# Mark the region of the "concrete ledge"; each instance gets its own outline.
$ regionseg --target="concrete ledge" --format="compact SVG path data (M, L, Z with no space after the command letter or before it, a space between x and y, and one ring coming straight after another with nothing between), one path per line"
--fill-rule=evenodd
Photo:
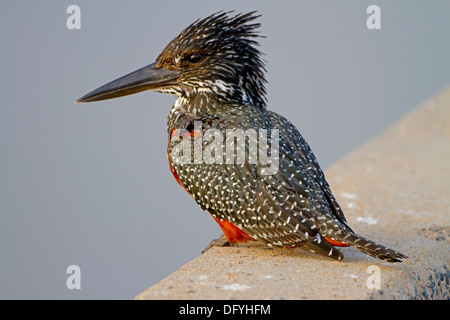
M343 208L350 226L358 233L410 256L405 262L396 264L386 263L367 256L352 248L341 248L346 258L340 262L314 255L299 249L269 249L258 242L238 247L212 248L167 277L138 295L135 299L450 299L450 98L450 88L447 88L405 116L401 120L336 163L325 173L333 192ZM379 275L381 281L379 285L373 280Z

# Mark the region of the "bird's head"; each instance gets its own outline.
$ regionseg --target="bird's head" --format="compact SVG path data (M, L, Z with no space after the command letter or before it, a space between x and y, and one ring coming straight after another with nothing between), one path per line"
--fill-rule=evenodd
M114 98L147 90L151 90L180 96L188 99L198 94L208 94L227 101L250 104L263 108L265 107L265 70L260 51L256 47L257 43L255 39L260 35L255 31L261 24L251 22L258 17L254 12L232 16L227 13L219 12L201 20L196 21L185 29L165 47L154 63L115 80L95 90L80 98L77 102L88 102Z

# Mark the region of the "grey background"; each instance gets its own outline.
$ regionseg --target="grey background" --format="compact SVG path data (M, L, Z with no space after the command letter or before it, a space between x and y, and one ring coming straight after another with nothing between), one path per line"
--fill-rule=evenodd
M73 104L77 98L107 82L152 62L168 42L194 20L223 9L244 12L256 9L263 14L261 33L268 37L260 40L262 52L266 52L269 108L284 115L296 125L311 145L321 164L325 168L396 120L413 107L450 83L449 1L142 1L3 1L0 5L0 91L0 299L130 299L198 255L211 239L220 235L220 228L177 184L170 173L166 156L166 116L175 97L148 92L119 99L87 104ZM381 30L366 29L366 9L371 3L381 6ZM81 30L68 30L66 8L73 3L81 7ZM81 290L68 290L66 269L71 263L81 267Z

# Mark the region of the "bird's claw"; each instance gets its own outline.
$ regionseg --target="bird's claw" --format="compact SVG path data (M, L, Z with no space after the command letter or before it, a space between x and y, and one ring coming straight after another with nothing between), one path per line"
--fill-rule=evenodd
M233 246L237 244L229 242L225 235L223 234L217 239L215 239L211 241L205 249L201 252L202 254L214 246L224 247L227 246Z

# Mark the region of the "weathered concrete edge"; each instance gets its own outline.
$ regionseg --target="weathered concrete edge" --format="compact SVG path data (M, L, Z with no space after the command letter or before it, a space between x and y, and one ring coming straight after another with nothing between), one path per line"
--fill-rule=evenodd
M379 262L344 248L347 262L337 263L299 251L288 251L284 249L267 250L256 243L238 248L213 248L138 295L136 299L349 299L450 299L449 243L450 217L449 207L450 191L450 160L449 146L450 142L450 87L424 102L424 103L378 135L333 165L326 173L329 182L339 201L344 205L347 218L356 231L410 255L410 259L403 263L394 265L379 264L383 277L383 288L379 290L368 290L363 270ZM370 218L381 221L375 228L357 218ZM296 284L291 289L286 283Z

